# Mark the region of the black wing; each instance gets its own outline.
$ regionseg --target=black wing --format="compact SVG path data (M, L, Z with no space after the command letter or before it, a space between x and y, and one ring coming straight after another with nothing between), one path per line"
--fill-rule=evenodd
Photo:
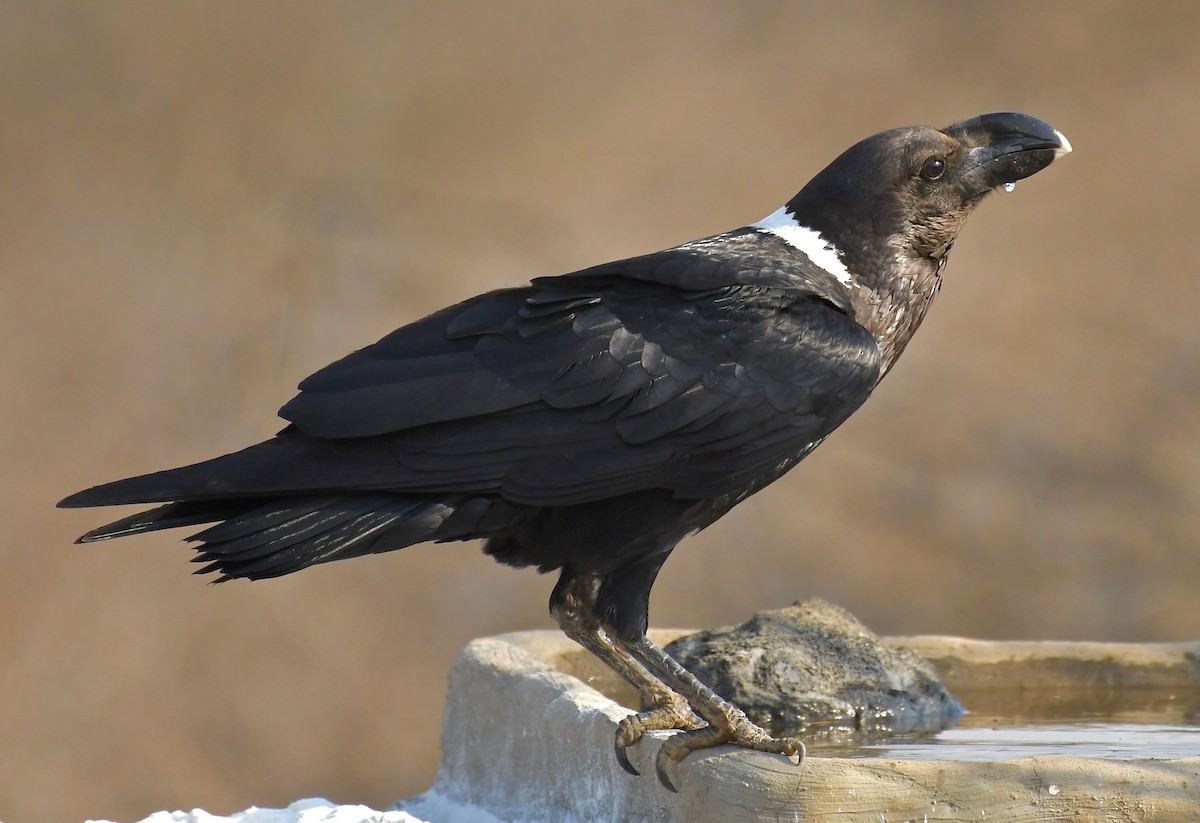
M495 491L516 502L566 505L648 488L668 488L683 496L710 496L738 491L759 476L782 474L781 463L804 455L864 401L878 379L879 359L874 340L847 315L849 303L840 284L801 256L779 256L775 238L747 232L737 254L727 240L718 246L702 242L670 251L533 282L529 287L482 296L403 329L303 381L300 394L280 412L302 432L325 439L389 436L389 450L403 470L379 481L391 490Z
M700 498L742 493L778 477L859 407L879 378L879 352L871 336L852 320L842 285L801 255L783 256L777 238L750 231L716 245L705 241L477 297L431 315L321 370L300 384L301 393L280 411L293 425L269 442L208 462L104 486L63 502L84 505L340 490L489 493L533 505L569 505L651 488L669 488L676 496Z

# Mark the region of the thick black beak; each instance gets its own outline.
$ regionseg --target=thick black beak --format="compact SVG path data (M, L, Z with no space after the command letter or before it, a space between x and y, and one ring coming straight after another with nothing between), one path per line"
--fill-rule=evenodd
M1049 166L1054 160L1070 152L1072 147L1064 135L1046 122L1022 113L1001 112L980 115L950 126L943 132L969 147L968 174L981 189L990 189L1026 178Z

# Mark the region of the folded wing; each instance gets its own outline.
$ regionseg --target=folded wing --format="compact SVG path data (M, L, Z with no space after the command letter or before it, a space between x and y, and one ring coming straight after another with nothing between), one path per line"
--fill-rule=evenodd
M703 242L477 297L410 324L310 376L280 414L292 424L271 440L214 460L96 487L66 499L64 505L207 500L339 492L496 495L518 504L560 507L647 489L668 489L677 497L711 497L745 492L780 475L862 404L879 378L879 354L873 339L851 318L842 285L798 255L791 265L762 247L774 239L751 233L745 239L745 254L708 255Z

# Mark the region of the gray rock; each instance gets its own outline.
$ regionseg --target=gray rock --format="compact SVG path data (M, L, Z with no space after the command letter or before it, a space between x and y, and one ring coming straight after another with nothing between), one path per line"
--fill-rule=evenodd
M746 711L750 718L774 735L791 735L825 729L893 732L938 731L953 725L965 712L961 704L941 684L929 662L908 651L890 648L846 611L821 600L813 599L783 609L760 612L739 626L690 634L668 645L667 651L711 688Z

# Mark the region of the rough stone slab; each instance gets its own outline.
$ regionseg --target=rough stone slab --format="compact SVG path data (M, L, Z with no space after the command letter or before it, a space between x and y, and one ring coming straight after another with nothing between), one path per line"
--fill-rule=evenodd
M663 733L656 733L629 752L642 777L632 777L619 768L611 750L616 723L630 711L550 663L579 659L572 644L556 632L535 632L472 641L459 656L452 671L442 738L443 762L438 778L428 797L471 805L504 821L579 823L598 821L640 821L677 822L834 820L838 821L965 820L1177 821L1200 819L1200 758L1128 762L1067 757L1043 757L984 763L811 757L799 768L778 757L726 747L691 755L677 770L678 795L666 791L654 778L652 760ZM934 644L957 642L939 639L908 638L904 645ZM1052 649L1052 659L1070 659L1070 644ZM1090 660L1098 644L1081 644L1079 656ZM656 641L665 643L684 632L656 632ZM1006 659L996 644L988 652L996 659ZM401 808L422 809L421 797ZM430 823L450 823L427 814Z
M870 730L892 732L939 732L956 724L966 712L962 705L939 680L932 664L913 651L891 647L845 610L816 597L784 608L759 611L741 624L686 635L666 646L666 651L705 684L744 711L750 719L775 737L801 735L820 730Z

